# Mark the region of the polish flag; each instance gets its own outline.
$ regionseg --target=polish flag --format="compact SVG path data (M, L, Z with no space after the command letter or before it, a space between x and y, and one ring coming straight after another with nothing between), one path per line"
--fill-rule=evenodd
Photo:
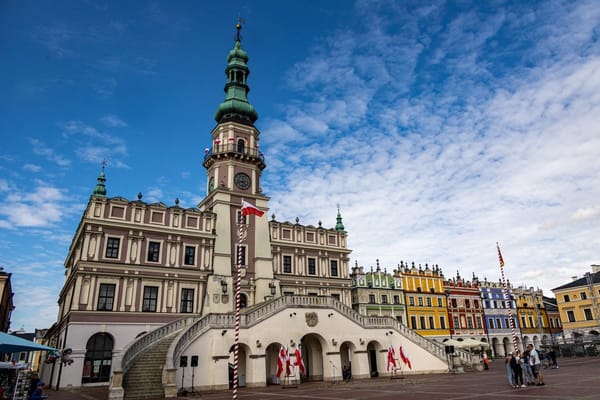
M253 205L249 203L244 200L242 200L242 206L241 210L243 216L251 215L255 215L259 217L261 217L264 213L264 212Z
M387 371L389 371L391 366L392 366L394 370L396 367L395 352L393 346L390 345L388 349L387 358Z
M280 377L285 367L286 375L284 376L288 376L291 374L290 371L290 359L288 350L285 346L281 346L278 357L278 365L277 374L276 374L278 378Z
M412 365L408 356L403 350L402 346L399 347L400 358L402 359L403 363L407 365L410 369L412 369Z
M305 365L304 365L302 357L300 348L298 346L295 351L295 356L296 358L295 365L299 367L300 372L304 375L306 373L305 370Z

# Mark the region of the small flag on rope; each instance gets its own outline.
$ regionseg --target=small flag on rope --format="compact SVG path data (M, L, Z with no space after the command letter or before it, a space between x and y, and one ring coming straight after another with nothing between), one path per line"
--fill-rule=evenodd
M390 345L388 349L387 358L387 371L391 370L390 369L390 367L396 368L395 352L393 346Z
M299 367L300 372L304 375L305 375L305 368L302 357L301 353L300 346L298 346L295 351L295 356L296 358L295 365Z
M255 215L259 217L261 217L264 213L265 212L259 209L255 206L249 203L244 200L242 200L242 206L241 210L243 216L251 215Z

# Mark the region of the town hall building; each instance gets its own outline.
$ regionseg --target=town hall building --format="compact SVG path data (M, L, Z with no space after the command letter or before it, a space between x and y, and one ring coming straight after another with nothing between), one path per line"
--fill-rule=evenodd
M443 344L423 337L407 327L403 300L399 315L370 316L353 309L349 240L338 208L334 227L320 221L313 226L279 220L269 213L269 198L260 185L268 160L260 150L260 132L255 125L259 115L248 100L248 56L242 47L239 34L227 58L225 98L215 112L216 127L205 137L210 144L202 156L208 182L204 199L194 208L181 208L179 201L147 203L140 192L136 200L108 196L110 181L102 169L75 233L65 263L65 282L58 299L59 316L48 332L49 346L70 350L72 362L44 364L40 377L55 389L109 384L111 399L165 396L171 398L184 391L220 390L230 388L232 363L239 371L239 386L257 387L281 382L330 381L342 379L342 370L349 367L356 380L400 373L446 372L448 368ZM301 349L305 373L294 367L288 376L277 376L279 350L287 349L294 363L296 349ZM390 347L398 354L400 345L411 358L411 369L398 360L397 367L389 369L387 353ZM242 202L250 203L266 215L241 215ZM410 291L414 288L398 279L396 285ZM239 357L234 360L234 341L239 340ZM444 297L441 285L434 296Z

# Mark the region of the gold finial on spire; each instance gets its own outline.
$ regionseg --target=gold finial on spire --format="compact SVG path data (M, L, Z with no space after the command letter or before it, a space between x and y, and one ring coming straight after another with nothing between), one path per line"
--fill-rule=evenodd
M245 23L245 20L239 16L238 17L238 21L236 25L236 31L237 29L236 37L236 41L241 41L241 34L242 24Z

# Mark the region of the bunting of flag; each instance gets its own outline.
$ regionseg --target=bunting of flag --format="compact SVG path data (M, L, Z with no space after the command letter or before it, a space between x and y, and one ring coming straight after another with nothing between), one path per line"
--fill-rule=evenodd
M295 351L295 356L296 360L295 361L295 365L299 367L300 372L304 375L305 375L305 365L304 365L301 353L300 346L298 346Z
M387 358L387 371L389 371L391 366L394 369L396 369L396 364L395 353L394 349L392 345L390 345L388 349Z
M280 378L285 368L285 375L286 377L290 375L291 375L290 366L290 360L289 353L287 347L286 347L282 345L279 352L278 361L277 377Z
M241 212L243 216L251 215L255 215L259 217L261 217L264 213L265 212L259 209L255 206L249 203L242 199L242 203Z
M403 363L409 367L411 369L412 369L412 365L410 360L408 354L404 352L402 345L400 345L399 350L400 357Z

